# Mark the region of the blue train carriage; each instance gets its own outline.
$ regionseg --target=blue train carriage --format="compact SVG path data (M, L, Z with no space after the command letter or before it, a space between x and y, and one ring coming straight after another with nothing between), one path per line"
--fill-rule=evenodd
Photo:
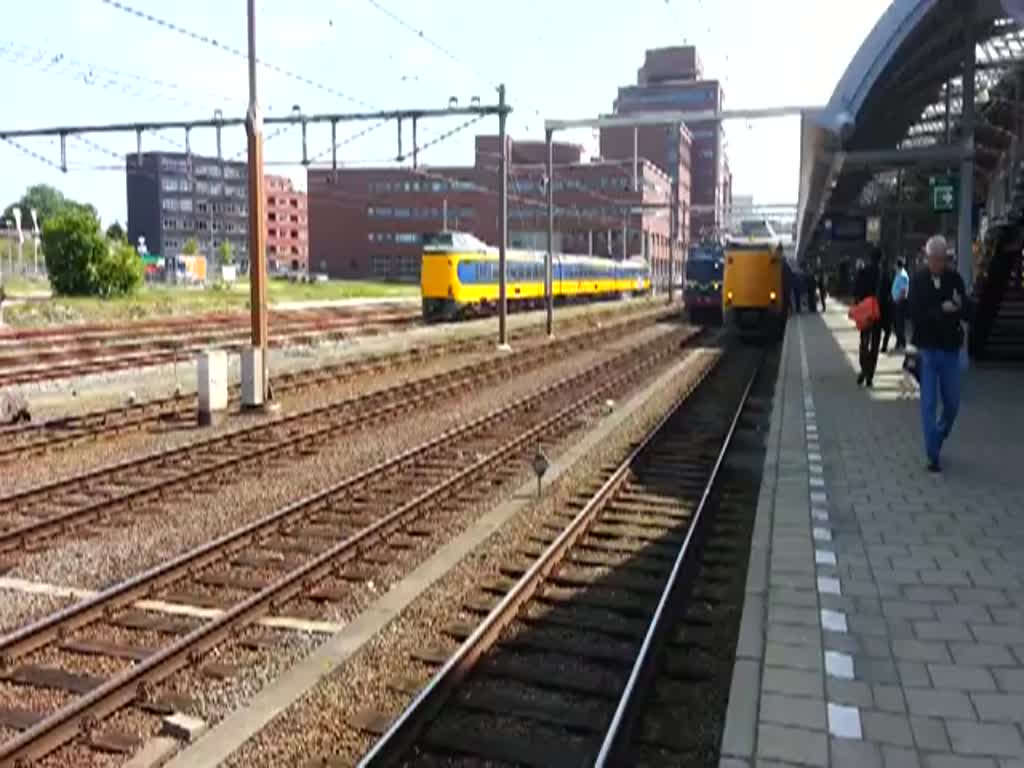
M722 323L722 286L724 279L725 251L723 245L718 242L706 242L689 248L685 271L684 304L690 321L694 323L716 325Z
M498 302L498 250L487 245L471 234L454 232L425 236L421 276L421 284L424 319L429 322L494 313ZM614 261L595 257L555 254L552 263L553 296L560 302L615 298L649 293L651 286L649 265L643 260ZM544 301L544 251L509 250L506 254L507 268L507 298L511 309L542 306Z

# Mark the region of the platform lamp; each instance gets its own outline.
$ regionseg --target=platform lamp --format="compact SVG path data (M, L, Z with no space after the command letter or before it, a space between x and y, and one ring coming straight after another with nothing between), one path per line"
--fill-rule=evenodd
M38 213L37 209L33 208L29 210L33 224L33 244L34 266L34 272L37 276L39 273L39 262L38 258L39 254L40 236L40 230L38 220Z
M19 264L23 260L24 233L22 227L22 211L20 207L16 206L12 208L18 240L17 253L17 260ZM9 264L9 272L13 272L13 256L12 260ZM0 279L1 284L3 279Z

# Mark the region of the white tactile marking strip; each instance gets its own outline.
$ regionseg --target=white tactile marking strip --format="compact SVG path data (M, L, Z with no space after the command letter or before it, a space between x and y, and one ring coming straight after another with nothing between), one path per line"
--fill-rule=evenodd
M829 527L828 500L819 435L802 324L798 321L798 327L805 414L805 435L809 477L809 492L816 565L834 566L838 563L835 551L829 547L832 541L832 533ZM859 740L863 738L860 713L858 707L827 702L828 730L832 737ZM824 651L825 674L836 679L851 680L854 676L853 656L837 651ZM840 611L821 609L820 623L823 632L848 633L846 613ZM818 576L816 584L819 595L841 595L840 579L829 576Z

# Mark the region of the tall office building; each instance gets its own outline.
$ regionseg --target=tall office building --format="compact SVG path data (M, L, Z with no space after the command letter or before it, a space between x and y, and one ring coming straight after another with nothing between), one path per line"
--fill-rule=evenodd
M719 80L704 79L702 65L695 46L682 46L647 50L643 66L638 71L637 84L620 87L614 107L615 113L622 115L663 111L713 111L721 108L723 95ZM729 225L725 214L731 205L732 180L723 144L724 134L720 121L687 123L692 140L692 158L690 164L690 236L692 240ZM662 152L655 146L642 155L669 173L679 164L674 137L663 143ZM606 141L602 134L602 147Z

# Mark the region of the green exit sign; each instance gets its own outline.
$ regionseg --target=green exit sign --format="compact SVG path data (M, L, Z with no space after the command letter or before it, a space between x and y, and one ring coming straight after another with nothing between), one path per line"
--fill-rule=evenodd
M934 212L951 212L956 208L957 196L957 190L955 180L947 177L930 177L929 184L931 207Z

